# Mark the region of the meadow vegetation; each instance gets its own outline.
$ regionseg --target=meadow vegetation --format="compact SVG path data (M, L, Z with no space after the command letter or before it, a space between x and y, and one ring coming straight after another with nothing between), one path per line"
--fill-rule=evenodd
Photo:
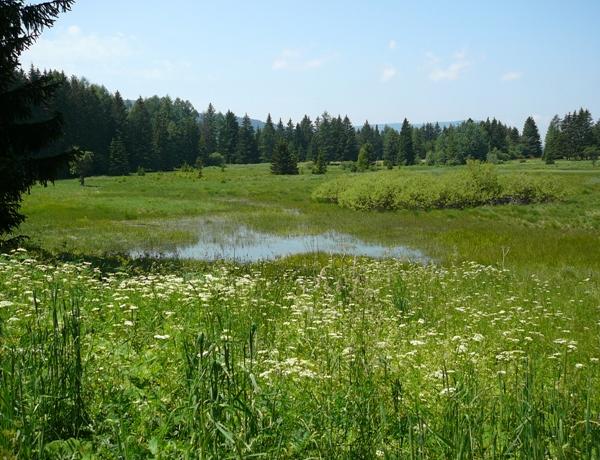
M0 356L2 454L18 457L77 458L94 454L102 458L244 458L255 456L278 458L598 458L600 442L599 399L600 369L597 339L600 327L599 289L589 279L575 280L524 278L507 269L468 263L448 267L411 265L392 260L311 257L247 266L215 264L196 272L103 272L87 263L48 264L19 251L0 258L2 349Z
M493 165L470 161L467 165L467 169L436 176L417 174L379 173L376 178L371 175L365 177L341 178L323 184L313 192L312 197L317 201L337 203L341 206L357 210L396 210L400 209L419 210L427 210L439 208L462 208L489 205L542 203L559 199L562 195L562 191L558 184L539 177L531 177L522 174L499 177Z
M600 328L600 170L582 162L559 162L551 166L536 161L498 165L493 177L499 184L527 180L561 192L558 199L528 204L503 204L451 209L377 211L342 207L310 199L314 192L332 181L420 181L432 184L470 173L466 167L418 167L354 174L330 164L325 175L313 174L310 165L300 164L298 176L271 176L267 165L204 168L201 179L195 171L87 178L85 188L73 179L34 189L23 205L28 220L21 230L32 237L25 249L7 251L0 258L0 458L510 458L598 458L600 454L600 357L598 343ZM278 234L317 233L331 229L383 244L402 244L421 249L435 260L429 266L402 261L308 254L257 264L166 260L131 260L125 253L132 248L175 245L194 241L204 222L220 220Z

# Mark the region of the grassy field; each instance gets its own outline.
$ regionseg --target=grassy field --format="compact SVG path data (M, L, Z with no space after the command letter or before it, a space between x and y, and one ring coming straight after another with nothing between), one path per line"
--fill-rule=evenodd
M499 165L498 174L526 173L559 183L565 190L564 200L541 204L489 206L460 210L372 212L355 211L311 200L311 191L324 182L349 173L333 166L326 176L271 177L266 165L205 169L203 178L180 172L113 178L90 178L84 188L75 181L60 181L53 187L34 189L23 205L29 220L21 229L32 238L30 251L16 250L0 256L0 458L379 458L600 459L600 171L589 164L528 162ZM270 262L242 265L227 262L131 261L116 255L134 248L151 248L195 241L204 222L223 221L277 234L312 233L334 230L374 242L406 245L423 251L437 262L426 266L399 261L307 254ZM444 175L449 168L414 167L395 172L399 175Z
M223 220L267 232L312 234L332 230L355 235L367 241L388 244L404 244L422 250L435 259L443 261L475 261L485 264L501 263L517 269L576 271L579 275L596 270L600 257L600 168L593 168L589 162L563 162L550 166L534 161L498 166L499 174L525 173L563 184L566 191L565 201L525 206L487 206L463 210L406 211L386 212L358 212L311 200L311 193L319 184L348 173L332 166L327 175L321 176L308 174L309 168L304 165L305 174L297 176L271 176L267 165L229 167L223 172L217 168L205 168L203 179L197 179L194 173L163 173L117 178L102 177L87 179L87 187L80 187L76 180L57 182L55 186L34 189L25 201L24 210L29 218L21 230L45 249L99 255L109 252L126 252L133 247L148 248L195 241L204 219ZM444 175L458 168L412 167L396 173L404 174Z

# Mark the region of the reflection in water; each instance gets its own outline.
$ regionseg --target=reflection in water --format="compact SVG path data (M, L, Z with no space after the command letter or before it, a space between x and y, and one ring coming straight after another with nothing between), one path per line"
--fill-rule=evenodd
M391 257L421 262L425 262L429 260L422 252L402 246L395 246L391 247L367 243L350 235L333 232L329 232L316 235L300 235L282 236L254 231L245 226L209 228L203 227L203 233L199 235L199 240L195 244L177 247L173 250L159 251L155 250L149 251L135 250L130 253L135 257L150 256L154 257L205 260L231 260L239 262L253 262L261 260L269 260L296 254L316 252L361 256L367 256L377 258Z

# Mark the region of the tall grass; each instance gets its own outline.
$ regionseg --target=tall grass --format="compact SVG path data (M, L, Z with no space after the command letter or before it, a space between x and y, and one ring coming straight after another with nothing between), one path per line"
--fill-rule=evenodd
M600 442L600 369L597 338L600 331L599 288L588 280L540 279L501 268L470 263L447 267L407 265L391 260L298 257L284 261L245 266L214 264L199 271L102 272L86 263L48 264L20 252L0 257L0 379L0 447L3 456L23 458L77 458L95 455L100 458L494 458L598 458Z

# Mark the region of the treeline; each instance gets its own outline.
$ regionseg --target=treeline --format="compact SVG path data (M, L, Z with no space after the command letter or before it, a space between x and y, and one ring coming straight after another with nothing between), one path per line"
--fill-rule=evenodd
M580 109L578 112L568 113L562 118L557 115L553 117L549 126L545 139L544 157L546 162L550 163L559 158L582 160L589 159L596 161L600 155L600 120L594 125L593 119L591 114L588 110Z
M54 96L51 108L62 114L64 121L64 137L52 145L51 150L60 151L75 146L94 153L91 173L120 175L139 170L167 170L200 163L204 165L271 162L277 145L284 142L296 161L352 162L364 168L380 160L389 166L426 162L430 164L463 164L469 159L493 162L521 158L580 159L593 157L592 147L600 147L600 122L594 124L590 111L584 110L552 120L546 139L546 153L544 153L536 122L531 117L526 120L522 132L495 119L482 121L467 120L458 125L441 127L436 122L414 127L405 119L400 131L387 127L381 130L365 121L362 127L356 129L348 117L332 116L326 112L312 121L307 115L299 123L274 121L270 115L260 128L256 128L248 116L239 119L233 112L219 113L211 105L200 114L189 101L164 97L139 98L135 101L124 101L119 92L111 93L104 87L90 83L83 78L69 77L59 72L45 72L61 83ZM38 70L32 69L21 78L35 79L42 75Z

